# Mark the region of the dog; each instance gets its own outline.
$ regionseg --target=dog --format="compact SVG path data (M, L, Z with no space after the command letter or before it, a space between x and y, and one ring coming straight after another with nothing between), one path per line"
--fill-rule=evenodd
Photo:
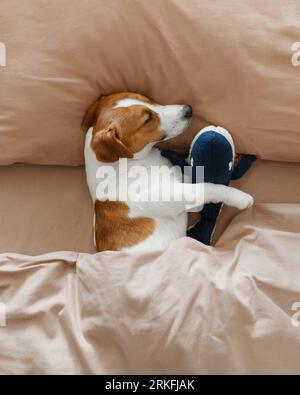
M148 252L166 249L170 242L186 235L187 223L187 211L200 208L207 203L224 203L244 210L253 204L253 197L235 188L208 183L193 184L182 181L182 175L179 171L170 173L168 182L162 182L160 177L156 178L150 177L153 166L164 166L171 167L171 163L161 155L159 150L155 147L157 143L177 136L186 130L192 120L192 107L188 105L161 105L140 94L128 92L122 92L101 97L89 106L82 123L82 128L86 134L84 150L87 182L94 205L94 233L95 245L98 252L108 250L115 251ZM140 191L141 199L137 200L127 196L120 198L122 185L132 186L133 181L128 179L128 174L134 166L141 166L145 171L144 176L147 180ZM100 181L96 173L104 167L112 170L117 176L108 179L108 189L114 191L109 196L99 188ZM170 196L170 200L151 199L152 193L160 191L162 196ZM127 159L125 171L120 170L120 160Z

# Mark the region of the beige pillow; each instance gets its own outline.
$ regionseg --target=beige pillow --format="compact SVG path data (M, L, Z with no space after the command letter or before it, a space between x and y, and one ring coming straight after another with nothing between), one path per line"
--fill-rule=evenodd
M300 67L296 67L297 61L297 46L291 44L300 41L300 2L296 0L285 2L281 0L266 1L256 0L189 1L173 0L71 0L50 1L30 0L3 0L0 6L0 41L6 45L6 67L0 66L0 164L6 165L15 162L73 165L83 164L83 134L79 125L87 106L100 94L126 90L141 92L163 103L191 103L194 109L194 121L188 133L169 146L186 151L193 135L205 124L219 124L228 128L234 136L238 152L258 154L263 159L300 161Z

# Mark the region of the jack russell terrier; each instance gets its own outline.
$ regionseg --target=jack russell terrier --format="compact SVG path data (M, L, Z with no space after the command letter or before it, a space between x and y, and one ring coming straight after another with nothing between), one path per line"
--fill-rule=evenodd
M163 166L172 167L171 162L163 156L155 146L160 141L170 139L182 133L189 126L192 116L192 108L188 105L161 105L139 94L124 92L101 97L89 106L82 123L82 128L86 132L85 147L85 158L87 182L94 205L94 238L97 251L111 250L116 251L133 251L146 252L165 249L172 240L186 236L188 210L199 210L206 203L224 203L244 210L253 204L253 197L237 189L223 185L208 183L189 183L184 180L181 173L178 169L170 173L168 182L162 182L160 177L150 177L154 166ZM122 196L122 185L132 186L135 181L129 178L128 174L134 166L142 166L145 171L144 176L147 180L140 191L140 199L132 199L128 193ZM100 186L101 180L96 173L105 166L112 170L116 176L108 180L109 196ZM159 190L161 196L169 196L168 200L151 198ZM127 159L125 170L120 167L120 161Z

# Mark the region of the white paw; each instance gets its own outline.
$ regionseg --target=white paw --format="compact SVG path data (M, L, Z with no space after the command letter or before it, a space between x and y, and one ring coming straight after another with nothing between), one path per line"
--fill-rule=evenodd
M244 192L240 191L239 191L240 193L238 198L236 201L236 207L241 210L246 209L252 206L254 202L254 200L252 196Z

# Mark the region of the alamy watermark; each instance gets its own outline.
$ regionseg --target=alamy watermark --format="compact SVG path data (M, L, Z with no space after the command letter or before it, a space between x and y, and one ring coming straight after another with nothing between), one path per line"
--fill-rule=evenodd
M0 303L0 327L2 327L6 326L6 305L4 303Z
M292 306L291 305L291 310L296 312L292 315L291 319L292 325L296 327L300 327L300 302L294 302Z
M291 51L293 51L294 52L291 59L292 65L295 67L299 67L300 65L300 42L294 42L291 47Z
M2 42L0 42L0 66L5 67L6 65L6 47L4 43Z
M204 179L204 168L201 166L185 166L182 170L177 166L170 167L166 165L160 166L153 165L148 167L139 165L131 165L125 157L118 161L117 166L103 165L98 168L96 174L97 182L96 195L98 200L113 200L137 202L169 202L176 201L185 202L189 204L195 203L195 200L199 201L200 196L197 196L187 188L180 188L178 182L184 184L184 180L191 185L192 178L195 184L203 183Z

